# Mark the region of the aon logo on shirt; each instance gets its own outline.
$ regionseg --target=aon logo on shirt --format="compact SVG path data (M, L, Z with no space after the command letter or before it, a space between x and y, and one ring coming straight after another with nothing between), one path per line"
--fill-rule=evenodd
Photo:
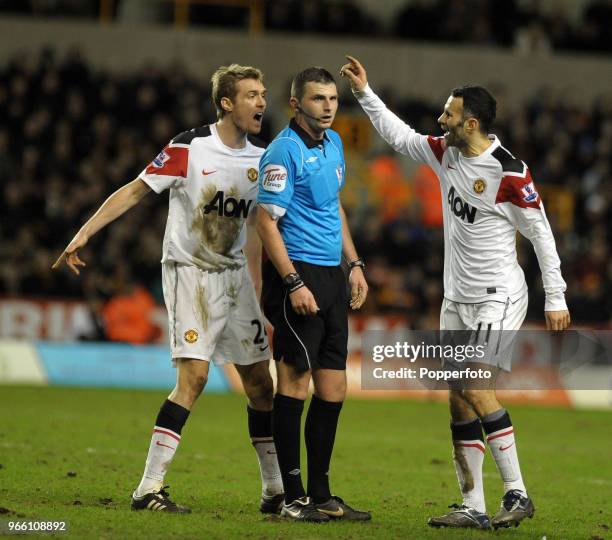
M448 194L447 201L453 213L464 221L467 220L470 224L474 223L476 213L477 209L461 199L456 193L455 189L452 185Z
M212 212L216 212L220 216L246 218L253 202L253 200L236 199L236 198L230 196L225 198L225 193L222 191L218 191L213 198L204 208L203 212L206 215Z

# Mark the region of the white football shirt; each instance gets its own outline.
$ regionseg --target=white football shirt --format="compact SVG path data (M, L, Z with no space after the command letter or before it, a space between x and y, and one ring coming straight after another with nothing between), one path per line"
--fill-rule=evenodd
M139 177L157 193L170 189L169 210L164 239L162 262L172 261L195 266L207 271L222 271L229 268L235 269L244 265L246 260L242 250L246 241L246 218L255 207L258 188L258 168L259 160L264 151L263 144L248 136L245 148L237 149L227 147L221 140L214 124L184 132L173 139L143 171Z
M527 290L524 274L517 261L516 234L517 229L532 242L540 266L546 296L545 311L567 309L564 296L566 285L561 275L560 263L551 229L545 213L543 204L535 187L528 167L503 147L496 135L490 135L491 146L479 156L466 158L454 147L447 148L443 138L421 135L390 111L368 85L363 92L356 93L356 97L378 132L395 150L432 167L441 182L445 246L444 257L444 296L449 300L462 303L515 300Z

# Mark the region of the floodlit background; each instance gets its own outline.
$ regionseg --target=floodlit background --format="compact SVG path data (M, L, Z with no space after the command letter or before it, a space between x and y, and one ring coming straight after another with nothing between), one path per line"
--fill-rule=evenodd
M436 120L452 87L468 83L485 84L499 100L498 120L494 130L505 146L530 166L554 231L568 288L567 297L575 327L606 329L610 327L612 102L612 2L601 0L568 1L406 0L175 0L0 0L0 255L0 337L60 344L78 341L112 341L165 346L167 335L159 266L168 195L149 195L141 204L93 238L81 256L89 264L79 277L49 268L76 231L110 193L135 177L176 133L216 120L208 86L211 73L220 65L236 62L262 68L270 96L261 137L269 141L288 122L288 85L294 72L318 64L337 74L348 52L364 62L372 85L394 111L423 133L440 134ZM391 151L377 136L340 77L341 105L335 126L345 141L348 175L343 197L359 253L365 258L371 291L363 311L351 318L351 356L358 360L363 330L405 327L417 329L437 329L442 292L443 238L439 187L431 170ZM519 252L530 290L529 326L542 327L544 301L539 268L530 242L519 238Z
M76 231L109 194L138 175L176 133L215 121L208 82L216 67L236 62L262 68L270 95L262 135L268 142L289 120L289 82L296 71L317 64L337 74L347 52L364 61L372 86L393 110L422 133L441 134L435 122L452 88L467 83L486 85L498 99L498 121L494 130L506 147L530 166L556 237L574 328L603 330L609 344L611 313L612 0L0 0L0 535L13 519L67 521L73 538L375 538L474 538L469 532L429 530L426 517L443 514L458 495L452 463L445 390L361 390L362 338L378 332L389 341L397 330L437 330L442 293L443 243L439 187L431 170L390 151L373 130L342 79L337 80L342 99L335 126L345 143L348 172L343 198L358 249L366 261L371 292L363 311L350 317L348 376L350 399L344 404L333 464L333 490L375 516L371 524L336 523L317 529L263 519L258 513L259 477L247 434L244 402L234 368L211 369L207 387L183 432L184 439L168 476L172 497L195 510L180 520L129 511L129 497L140 476L154 418L176 375L170 364L159 264L169 194L152 195L92 239L81 257L89 263L79 277L49 268ZM515 423L523 473L538 510L536 516L508 534L514 538L610 538L612 368L608 357L570 372L538 364L538 341L520 343L522 361L512 370L512 390L499 393ZM529 329L542 329L544 302L539 269L530 242L519 239L520 258L530 287ZM486 457L484 472L489 513L498 507L502 489L492 460Z

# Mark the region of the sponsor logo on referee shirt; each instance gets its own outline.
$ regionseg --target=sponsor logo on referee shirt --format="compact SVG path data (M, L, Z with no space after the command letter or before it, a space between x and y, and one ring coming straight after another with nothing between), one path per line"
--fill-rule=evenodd
M199 336L198 332L194 329L190 329L185 332L184 336L185 340L189 343L194 343L198 340Z
M265 191L275 192L280 192L285 189L287 177L287 170L282 165L270 164L264 168L263 174L262 187Z

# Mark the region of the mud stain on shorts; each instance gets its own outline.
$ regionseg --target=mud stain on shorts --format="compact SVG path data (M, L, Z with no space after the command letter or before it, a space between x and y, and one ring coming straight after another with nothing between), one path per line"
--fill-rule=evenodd
M237 283L233 281L231 281L227 288L225 292L230 301L230 307L236 307L238 302L239 291L239 287Z
M204 331L208 331L209 315L209 305L207 293L206 288L202 285L198 284L196 287L194 302L195 311L198 319Z

